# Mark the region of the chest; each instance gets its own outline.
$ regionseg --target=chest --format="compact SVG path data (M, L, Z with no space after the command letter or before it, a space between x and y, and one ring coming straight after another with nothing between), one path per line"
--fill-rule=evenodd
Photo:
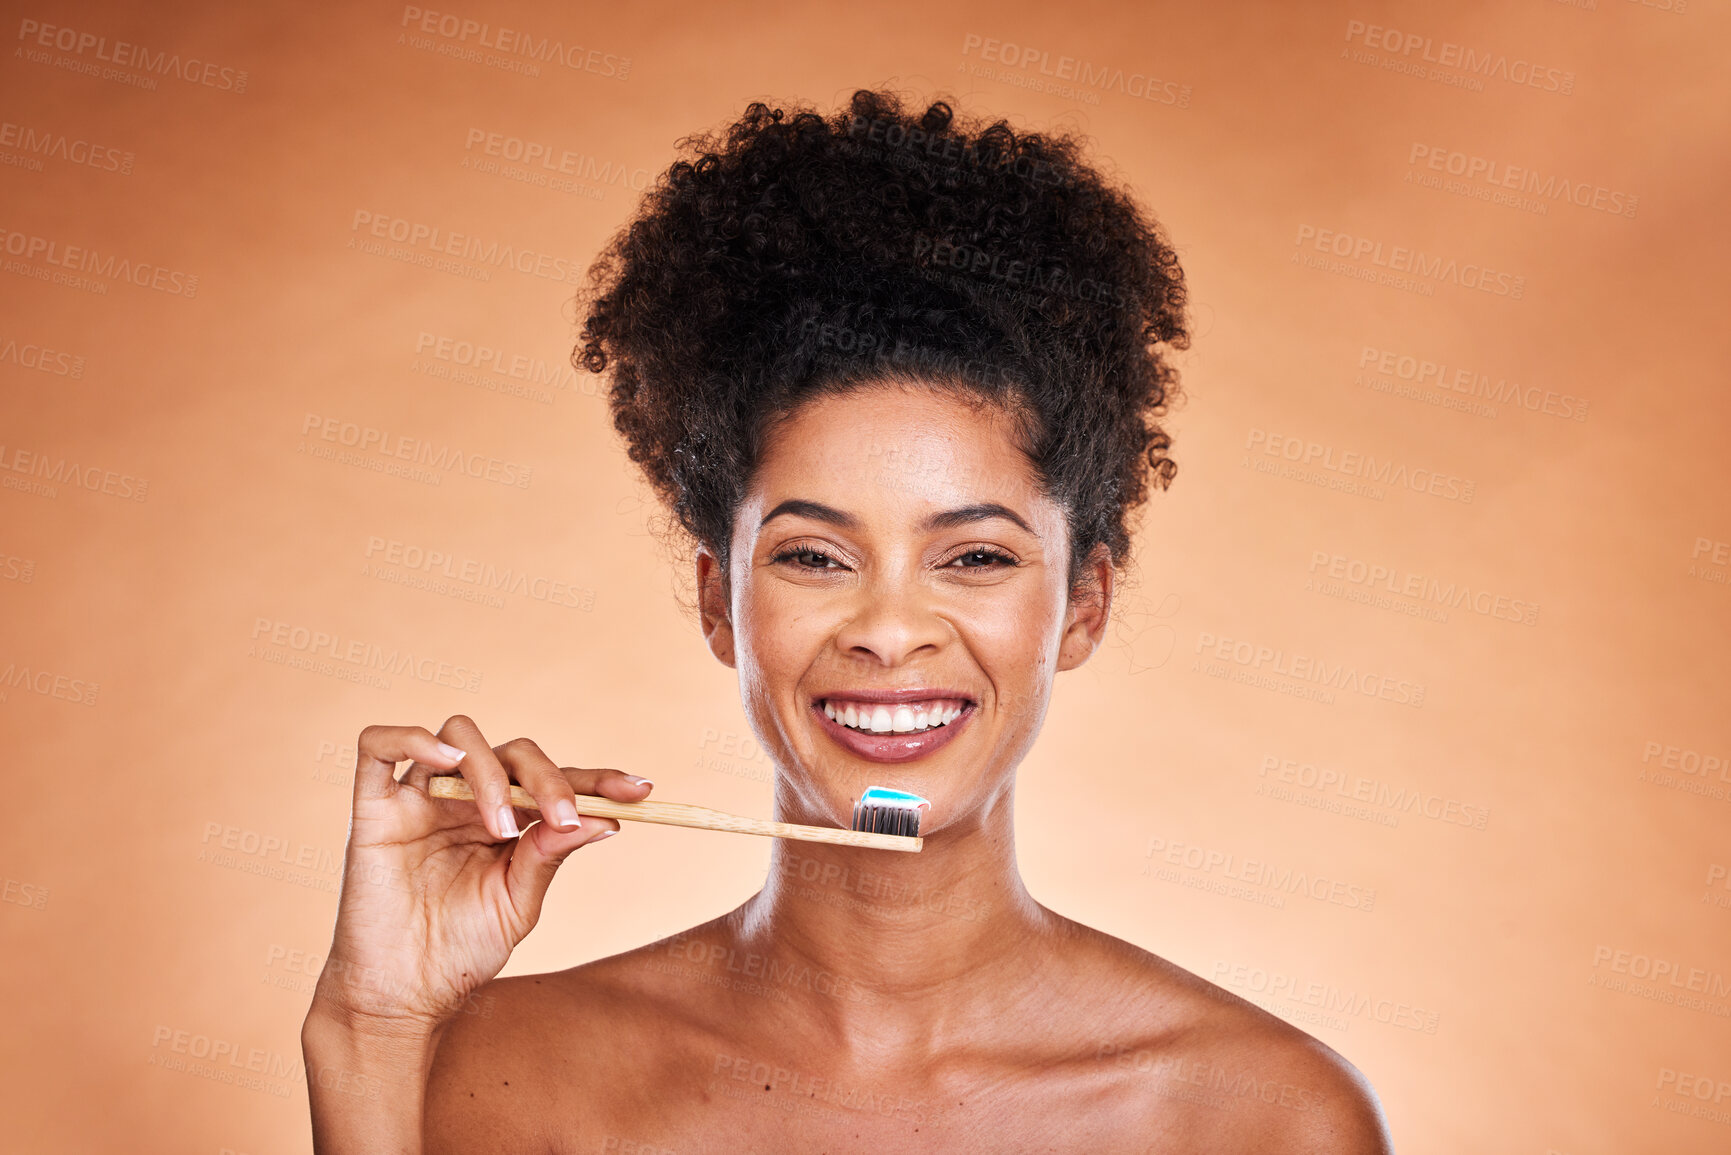
M695 1152L728 1152L737 1155L888 1155L990 1151L998 1152L1143 1151L1147 1141L1135 1142L1145 1122L1126 1100L1117 1101L1052 1071L1032 1071L990 1076L948 1074L943 1077L839 1074L816 1062L778 1061L722 1051L702 1065L636 1082L611 1080L619 1092L590 1100L586 1111L561 1114L574 1123L554 1147L562 1155L599 1151L627 1155L688 1155Z

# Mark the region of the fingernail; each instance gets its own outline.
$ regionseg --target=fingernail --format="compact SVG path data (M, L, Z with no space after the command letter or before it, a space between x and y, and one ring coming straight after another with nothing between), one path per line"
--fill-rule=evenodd
M653 781L646 778L633 775L626 775L627 780L634 784L641 785L653 786Z
M440 742L437 744L440 751L446 758L459 761L466 755L466 751L444 743Z
M595 836L591 841L599 841L612 836L619 831L610 829L603 832Z
M577 826L580 822L580 816L573 802L569 800L562 799L555 802L553 807L554 817L557 825L564 827Z
M498 811L499 817L499 824L502 834L506 837L517 837L520 833L514 815L513 809L509 806L501 806Z

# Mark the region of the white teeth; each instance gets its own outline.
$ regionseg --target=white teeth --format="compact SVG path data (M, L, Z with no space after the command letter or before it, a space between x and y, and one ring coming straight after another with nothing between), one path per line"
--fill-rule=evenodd
M839 708L827 699L822 705L826 716L847 727L871 733L897 733L920 732L952 723L963 711L963 707L943 708L923 703L912 706L904 704L874 706L850 702Z

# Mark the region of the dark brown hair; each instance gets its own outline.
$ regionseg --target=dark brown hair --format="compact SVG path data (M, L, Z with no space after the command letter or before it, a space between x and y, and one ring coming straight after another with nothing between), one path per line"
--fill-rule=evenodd
M753 103L723 132L681 141L684 154L647 193L637 213L594 264L576 365L611 376L609 407L630 455L685 530L726 562L735 517L772 424L815 395L885 379L916 380L972 391L1017 415L1035 476L1068 514L1073 581L1093 547L1103 542L1121 567L1129 550L1126 514L1174 477L1169 438L1158 423L1174 393L1177 376L1164 351L1188 347L1184 278L1175 253L1155 221L1083 160L1075 138L1017 131L1004 122L964 125L941 100L914 114L892 93L862 90L832 116Z

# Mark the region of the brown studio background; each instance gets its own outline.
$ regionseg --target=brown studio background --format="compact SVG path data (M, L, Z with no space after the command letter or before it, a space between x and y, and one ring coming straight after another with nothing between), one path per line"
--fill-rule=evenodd
M1712 1152L1731 1146L1731 733L1724 704L1731 521L1725 494L1727 16L1700 0L1548 0L1440 6L1363 4L913 5L874 8L474 4L428 18L405 6L10 5L0 77L0 390L0 719L9 768L0 828L3 1122L8 1150L290 1153L309 1149L297 1033L333 920L355 735L364 724L472 714L495 741L529 734L563 761L651 773L661 796L764 814L770 767L748 737L733 678L698 641L592 379L568 370L573 282L686 132L722 124L755 96L836 106L856 86L885 83L1034 126L1074 127L1171 230L1193 288L1197 335L1174 428L1179 479L1150 505L1110 646L1060 682L1043 738L1021 771L1020 858L1036 897L1258 1000L1346 1054L1377 1086L1403 1152ZM699 922L749 895L766 867L764 841L638 826L570 864L508 974L572 966ZM336 457L347 424L493 460L492 477L395 475ZM512 248L529 272L470 258L429 268L432 229ZM392 675L342 660L351 643L416 655L417 668ZM1320 697L1294 661L1385 679ZM1239 880L1251 859L1307 884ZM574 65L532 56L554 40Z

